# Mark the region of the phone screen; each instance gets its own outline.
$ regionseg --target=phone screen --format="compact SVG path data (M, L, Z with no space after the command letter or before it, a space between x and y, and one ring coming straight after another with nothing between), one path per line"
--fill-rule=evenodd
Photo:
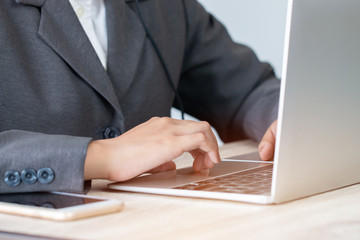
M56 193L16 193L12 194L0 194L0 202L3 202L24 205L48 208L58 209L75 206L104 201L103 199L95 199L78 196L65 195Z

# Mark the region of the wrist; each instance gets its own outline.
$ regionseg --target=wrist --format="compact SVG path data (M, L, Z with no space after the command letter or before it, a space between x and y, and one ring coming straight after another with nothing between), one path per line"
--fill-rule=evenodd
M94 140L89 143L87 150L87 152L84 165L84 180L99 179L107 179L107 171L108 173L107 166L107 160L108 158L104 140Z

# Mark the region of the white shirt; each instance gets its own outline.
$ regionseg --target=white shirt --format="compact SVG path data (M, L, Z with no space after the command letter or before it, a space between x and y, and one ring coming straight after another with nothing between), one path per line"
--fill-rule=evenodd
M69 0L84 30L88 37L100 60L102 65L106 70L107 62L107 48L108 50L107 41L106 11L104 0Z

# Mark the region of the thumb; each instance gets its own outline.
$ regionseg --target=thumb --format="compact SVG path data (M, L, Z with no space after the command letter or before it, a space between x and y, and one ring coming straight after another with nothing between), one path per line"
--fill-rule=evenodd
M267 130L259 144L258 149L260 156L262 160L272 160L274 156L275 145L277 128L277 120L273 122Z

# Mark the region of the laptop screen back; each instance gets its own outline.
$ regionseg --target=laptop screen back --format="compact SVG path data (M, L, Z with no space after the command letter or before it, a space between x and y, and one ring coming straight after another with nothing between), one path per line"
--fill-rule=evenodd
M349 185L360 181L359 171L360 167L359 141L360 127L360 66L360 0L294 0L289 2L286 40L279 114L279 123L276 148L275 177L272 191L275 196L274 202L281 202Z

